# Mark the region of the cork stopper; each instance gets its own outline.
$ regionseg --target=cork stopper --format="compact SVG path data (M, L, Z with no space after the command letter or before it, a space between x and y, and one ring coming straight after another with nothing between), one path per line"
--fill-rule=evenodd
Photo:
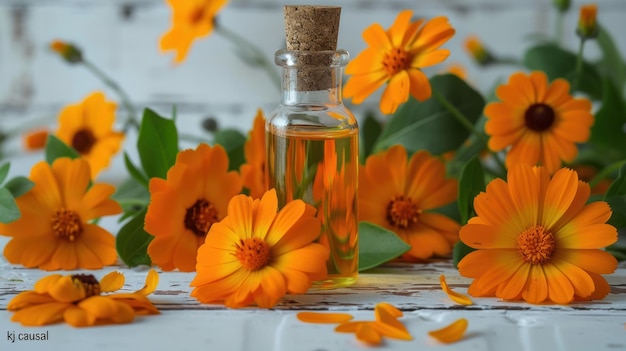
M316 51L332 51L336 50L340 19L341 7L325 6L299 5L286 5L284 8L284 14L287 50Z
M297 55L298 71L296 89L300 91L313 91L329 89L336 85L336 72L329 68L332 58L331 52L336 51L340 19L341 7L331 6L296 5L285 5L284 14L286 41L287 50L292 51ZM321 53L317 52L326 52L327 54Z

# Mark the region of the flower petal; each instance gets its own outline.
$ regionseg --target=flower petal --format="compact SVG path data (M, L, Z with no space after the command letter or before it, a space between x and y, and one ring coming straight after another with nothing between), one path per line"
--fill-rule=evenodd
M353 317L352 315L345 313L332 313L310 312L299 312L296 316L300 321L310 323L341 323L346 322L352 319Z
M429 335L434 338L441 342L446 343L453 343L458 341L462 339L468 326L468 321L464 318L462 318L457 320L449 325L443 328L436 330L428 332Z
M442 289L447 295L450 299L459 304L464 305L472 305L473 301L467 296L463 294L455 292L449 287L443 274L441 274L440 277L440 284Z

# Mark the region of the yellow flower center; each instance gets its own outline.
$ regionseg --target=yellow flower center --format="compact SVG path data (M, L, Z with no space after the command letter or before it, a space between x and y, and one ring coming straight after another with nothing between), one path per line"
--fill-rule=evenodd
M396 48L391 51L386 53L383 59L382 63L386 70L389 76L393 76L401 71L409 68L412 58L410 53L401 48Z
M75 133L73 137L71 142L71 146L82 155L88 154L94 145L96 141L95 137L91 130L87 129L81 129Z
M264 267L268 264L271 258L269 245L262 239L254 237L254 238L241 239L239 243L235 245L236 251L235 256L240 262L244 268L251 271L255 271Z
M393 225L400 228L406 228L413 223L417 223L421 211L415 202L410 198L401 195L393 198L389 203L387 209L387 220Z
M532 130L537 132L541 132L546 130L550 128L553 124L555 120L555 114L553 109L548 105L541 103L531 105L526 111L525 114L525 123L528 128Z
M63 238L71 242L73 242L83 231L80 218L76 212L70 210L62 209L56 212L53 216L51 221L51 225L52 231L55 236Z
M85 297L86 298L91 296L100 295L101 291L100 285L97 279L93 275L89 274L76 274L71 276L74 284L79 284L83 286L86 294Z
M540 225L534 225L520 234L517 241L518 243L518 251L525 261L531 264L540 264L544 263L550 259L555 249L555 239L553 234Z
M184 222L186 228L190 230L198 236L202 237L206 235L212 224L219 221L217 210L213 204L204 199L198 199L191 207L187 209Z

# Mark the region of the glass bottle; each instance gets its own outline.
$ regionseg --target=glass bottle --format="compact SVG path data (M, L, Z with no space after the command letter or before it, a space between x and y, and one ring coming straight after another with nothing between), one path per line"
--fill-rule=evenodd
M350 285L356 280L358 272L358 210L357 206L358 176L358 126L354 115L343 105L341 92L343 68L350 59L346 50L328 51L300 51L278 50L275 55L275 63L282 67L282 101L268 116L266 123L267 159L266 178L270 188L276 188L280 207L290 200L301 199L317 208L317 216L322 224L322 231L317 241L330 249L330 256L327 262L328 279L314 283L314 288L335 288Z

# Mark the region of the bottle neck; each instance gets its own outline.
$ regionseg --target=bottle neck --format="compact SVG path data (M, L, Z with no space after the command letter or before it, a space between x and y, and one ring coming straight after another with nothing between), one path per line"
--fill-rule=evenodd
M283 67L282 82L282 99L281 103L284 105L337 105L342 104L342 95L341 91L342 83L342 67L315 67L311 68L303 67Z

